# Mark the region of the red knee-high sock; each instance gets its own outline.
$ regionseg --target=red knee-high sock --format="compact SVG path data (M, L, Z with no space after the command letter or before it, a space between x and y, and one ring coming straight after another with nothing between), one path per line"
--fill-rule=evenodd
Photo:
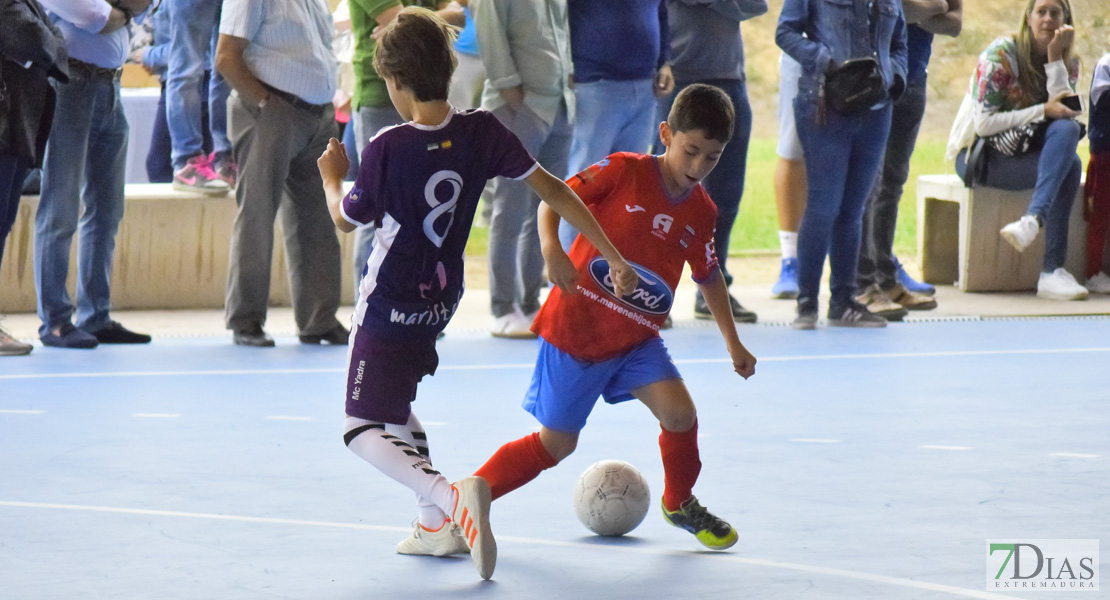
M524 485L539 475L542 471L555 466L557 462L544 447L539 437L539 433L535 433L505 444L481 467L474 474L483 478L491 485L492 498L496 499Z
M692 489L700 473L701 465L697 439L697 422L686 432L672 432L662 427L659 439L664 470L665 486L663 502L668 511L675 511L684 502L692 496Z

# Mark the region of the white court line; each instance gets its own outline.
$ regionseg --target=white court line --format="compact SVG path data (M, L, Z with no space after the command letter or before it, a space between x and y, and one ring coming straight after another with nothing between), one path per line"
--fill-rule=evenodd
M955 451L963 451L972 449L972 447L962 446L940 445L923 445L919 448L926 449L938 450Z
M11 414L34 415L42 414L45 412L42 410L36 410L14 409L0 409L0 414Z
M745 558L729 554L714 554L714 559L748 565L827 575L926 591L945 593L957 596L993 600L1012 600L1013 596L994 594L988 592L948 585L848 570L752 558ZM272 518L110 507L4 501L0 501L0 506L141 515L148 516L177 517L258 523L397 532L409 532L412 528L407 528L321 521ZM613 552L628 552L660 556L676 556L689 554L668 549L638 548L619 546L607 546L578 542L568 542L498 535L499 541L570 548L581 550L597 550Z
M264 419L268 420L285 421L310 421L314 420L313 417L301 416L291 416L273 415L264 417Z
M1088 348L1035 349L1019 350L943 351L933 352L842 354L759 357L760 362L797 362L831 360L858 360L979 356L1039 355L1052 354L1099 353L1110 352L1110 347L1093 347ZM126 377L161 377L315 374L346 373L346 368L315 368L309 369L198 370L192 371L140 371L118 372L25 373L0 375L1 380ZM436 371L463 371L517 369L534 369L534 363L506 363L501 364L441 365ZM675 360L675 364L731 364L731 358L682 359Z
M806 438L795 438L790 440L791 442L800 443L830 444L835 444L841 442L841 440L835 439Z
M1059 457L1078 458L1097 458L1101 455L1093 454L1076 453L1058 452L1050 453L1049 456Z
M137 418L177 418L181 416L180 413L135 413L130 416Z

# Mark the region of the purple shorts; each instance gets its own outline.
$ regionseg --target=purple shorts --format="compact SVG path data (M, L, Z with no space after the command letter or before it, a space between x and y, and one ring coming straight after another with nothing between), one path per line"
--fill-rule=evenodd
M438 355L436 351L434 337L400 340L386 340L374 335L362 327L356 326L349 352L346 397L346 415L368 420L402 425L407 423L411 411L410 404L416 399L417 385L424 375L433 375L438 365Z

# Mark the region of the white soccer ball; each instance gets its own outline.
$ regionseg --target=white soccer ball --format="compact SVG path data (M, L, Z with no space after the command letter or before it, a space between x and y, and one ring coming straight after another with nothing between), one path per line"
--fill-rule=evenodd
M591 531L601 536L621 536L631 531L641 523L647 513L651 497L648 483L637 469L628 463L617 460L606 460L595 463L586 469L576 483L573 498L575 512L579 520Z

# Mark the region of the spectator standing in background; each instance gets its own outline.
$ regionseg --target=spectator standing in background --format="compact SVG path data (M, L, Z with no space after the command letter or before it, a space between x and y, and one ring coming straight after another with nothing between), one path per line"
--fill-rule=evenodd
M36 0L0 0L0 265L2 261L7 237L17 217L23 184L31 168L40 168L54 114L56 95L50 83L51 78L62 83L68 82L68 55L63 35L51 21ZM32 345L18 340L0 326L0 356L26 355L32 351Z
M275 341L263 330L268 307L275 218L281 214L294 313L301 344L347 344L348 330L335 318L340 301L340 247L328 211L316 162L337 130L332 102L337 86L337 64L331 45L335 27L325 0L227 0L224 4L215 66L234 88L229 104L229 132L241 177L235 192L238 206L231 242L225 322L237 346L272 347Z
M745 84L744 54L740 22L767 13L766 0L666 0L670 21L672 66L675 82L673 93L665 93L659 104L655 123L667 120L677 92L694 83L702 83L718 87L728 95L735 108L734 129L731 140L725 147L717 166L701 183L718 209L714 241L718 259L727 287L734 280L727 267L730 238L744 190L747 153L751 133L752 115ZM730 308L734 322L755 323L757 314L746 309L729 293ZM694 316L700 319L713 319L700 290L696 294ZM660 141L656 148L663 148Z
M167 120L172 140L173 184L176 189L221 195L236 186L238 169L231 155L231 143L228 138L227 117L227 100L231 87L212 67L222 4L223 0L166 0L170 26L170 47L166 77L167 101ZM210 156L203 151L203 130L207 127L211 133L213 151ZM208 106L208 124L202 121L202 107L206 97ZM211 71L206 90L201 86L206 70Z
M69 56L69 83L56 82L57 106L43 164L43 178L35 229L35 276L41 339L44 345L65 348L94 348L100 343L149 343L151 336L132 332L110 318L110 280L116 233L124 211L124 189L128 127L120 96L120 75L129 51L129 21L144 18L151 0L125 0L113 7L102 0L38 0L47 9L66 40ZM80 214L76 307L66 288L72 239L77 230Z
M570 85L573 70L565 0L483 0L473 8L480 50L487 74L481 108L491 111L518 137L527 149L548 172L566 174L575 114L575 97ZM495 181L489 235L489 255L491 310L494 321L491 333L497 337L533 339L537 336L530 331L532 319L540 307L539 292L543 284L544 261L537 227L538 196L522 181L499 178Z
M910 162L926 107L927 85L927 70L934 34L958 36L962 27L962 0L901 0L907 23L907 73L906 92L893 104L890 130L882 166L864 214L863 231L858 270L858 300L872 312L891 320L901 320L909 310L930 310L937 307L936 300L926 294L919 293L899 280L898 263L893 251L899 204L909 174Z
M817 327L818 298L823 266L827 255L831 268L828 322L832 326L855 327L884 327L887 322L856 302L855 295L863 212L881 162L890 126L891 103L904 92L906 71L906 39L904 18L899 0L837 3L820 0L786 0L775 32L778 45L802 66L798 96L794 99L795 120L807 167L807 202L798 237L799 269L798 315L792 326L800 330L811 330ZM878 81L880 98L872 105L838 112L826 98L827 77L849 60L873 58L872 81Z
M674 83L670 61L670 37L666 2L662 0L630 0L622 2L598 2L590 0L566 0L574 71L575 115L567 178L616 152L645 153L656 136L655 131L661 119L656 118L656 98L673 93ZM564 221L560 226L560 241L564 249L569 249L578 232Z

